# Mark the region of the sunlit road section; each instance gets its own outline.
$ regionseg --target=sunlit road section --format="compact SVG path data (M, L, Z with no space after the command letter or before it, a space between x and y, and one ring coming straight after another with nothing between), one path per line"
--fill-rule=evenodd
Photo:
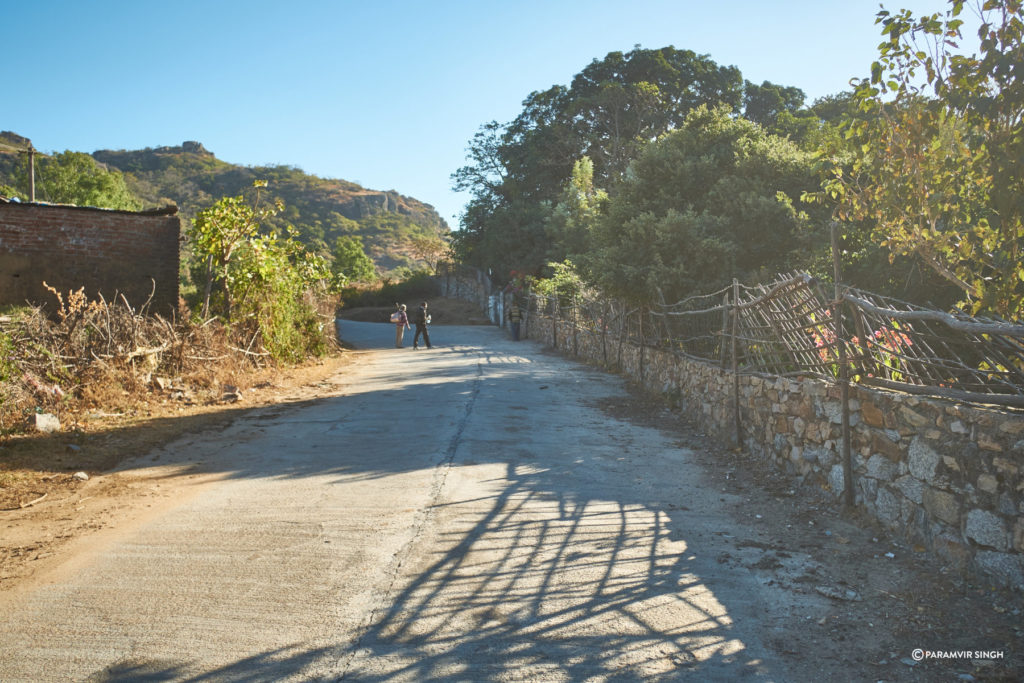
M225 430L192 435L132 464L138 469L191 461L220 478L145 523L114 535L38 585L0 599L0 681L89 680L356 680L361 681L794 680L783 664L768 651L766 612L783 604L748 571L716 563L711 547L717 534L745 534L723 510L728 495L709 486L687 450L665 432L612 417L605 407L630 401L620 379L553 355L531 342L513 343L493 327L436 327L431 350L396 349L391 325L341 322L341 335L359 347L354 364L330 381L325 398L248 412Z

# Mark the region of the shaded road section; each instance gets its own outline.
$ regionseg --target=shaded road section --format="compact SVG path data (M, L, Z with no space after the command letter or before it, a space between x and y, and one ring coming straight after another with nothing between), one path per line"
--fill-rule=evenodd
M619 379L548 354L532 343L513 344L492 327L438 327L433 350L394 349L391 325L342 321L341 336L359 347L356 364L332 379L319 400L251 412L222 431L190 436L131 466L141 468L191 463L217 480L148 521L98 544L40 585L0 599L0 680L341 680L380 681L468 680L811 680L814 671L771 654L771 627L825 599L796 595L742 568L717 562L713 553L721 536L760 538L723 512L728 495L709 485L686 448L661 431L611 417L600 406L630 400Z

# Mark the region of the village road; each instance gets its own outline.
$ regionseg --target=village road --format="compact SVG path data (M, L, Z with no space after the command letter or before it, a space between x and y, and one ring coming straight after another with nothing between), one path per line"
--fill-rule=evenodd
M0 601L0 681L90 680L405 680L815 680L821 671L813 652L798 653L786 633L824 615L830 599L783 585L777 563L772 581L742 563L722 561L723 548L757 557L770 542L752 514L747 522L733 514L738 498L715 487L691 457L695 454L666 431L615 417L607 406L631 401L620 379L556 356L531 342L511 343L500 330L486 327L436 327L434 350L394 349L391 325L342 321L341 335L358 346L358 361L333 379L323 399L251 412L220 432L189 436L130 466L140 469L188 461L219 477L196 494L82 553L70 569ZM781 562L806 562L806 555L788 553ZM870 673L847 667L852 679Z

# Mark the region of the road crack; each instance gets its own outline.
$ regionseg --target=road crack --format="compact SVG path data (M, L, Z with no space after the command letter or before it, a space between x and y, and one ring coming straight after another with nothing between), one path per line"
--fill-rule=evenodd
M476 371L463 414L459 420L443 456L434 469L428 501L416 514L411 528L412 532L409 538L395 554L385 570L386 587L379 595L365 622L360 628L359 634L342 663L338 681L345 679L356 656L359 652L366 635L378 620L380 613L386 609L398 580L401 568L412 552L412 550L421 537L444 490L448 475L479 396L483 378L483 365L479 360L476 364Z

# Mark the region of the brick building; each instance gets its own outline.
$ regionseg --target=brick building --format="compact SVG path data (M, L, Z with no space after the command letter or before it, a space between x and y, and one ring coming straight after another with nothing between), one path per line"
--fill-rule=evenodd
M93 299L101 292L108 302L122 293L133 307L139 307L154 293L150 311L167 315L176 309L179 295L179 246L181 226L176 207L138 212L36 203L21 203L0 198L0 304L44 304L52 311L56 304L53 295L44 288L43 281L63 293L84 287L88 298Z

